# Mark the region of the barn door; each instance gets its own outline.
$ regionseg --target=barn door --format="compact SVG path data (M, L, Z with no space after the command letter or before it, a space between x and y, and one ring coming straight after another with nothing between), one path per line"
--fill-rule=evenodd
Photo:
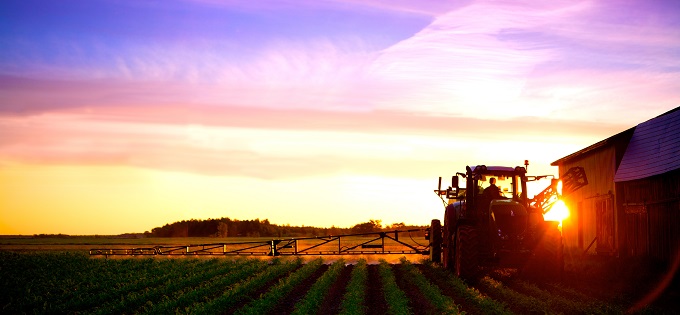
M647 210L644 204L623 204L626 218L626 238L628 253L631 256L642 256L648 253L647 245L648 241L648 229Z
M598 254L604 254L606 255L614 253L614 218L611 195L607 195L602 198L600 198L595 201L596 218L596 227L597 245L596 250Z

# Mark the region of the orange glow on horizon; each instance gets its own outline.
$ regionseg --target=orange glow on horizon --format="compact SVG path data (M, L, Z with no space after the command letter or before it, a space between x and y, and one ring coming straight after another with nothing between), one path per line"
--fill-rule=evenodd
M140 233L165 224L183 220L227 217L240 220L267 219L272 223L324 227L348 227L373 219L381 220L386 224L403 222L407 224L426 225L433 218L438 218L443 212L437 199L431 196L430 181L347 174L310 178L271 180L242 177L212 176L120 166L79 166L5 165L0 170L0 234L37 234L108 235L126 233Z

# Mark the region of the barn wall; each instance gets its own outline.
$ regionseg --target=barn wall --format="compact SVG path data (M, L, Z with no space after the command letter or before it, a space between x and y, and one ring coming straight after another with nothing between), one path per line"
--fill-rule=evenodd
M570 211L570 217L563 222L563 233L565 248L574 256L580 255L599 234L600 238L590 249L589 253L611 254L616 250L618 241L616 235L616 191L613 179L615 174L616 156L616 150L614 146L606 146L579 157L563 162L559 166L559 172L563 175L570 167L579 166L584 168L589 184L563 198Z
M624 247L628 256L643 256L648 255L654 259L665 262L670 262L672 258L679 254L680 240L680 169L674 171L651 177L638 180L623 182L619 184L622 188L622 207L624 211L626 235Z

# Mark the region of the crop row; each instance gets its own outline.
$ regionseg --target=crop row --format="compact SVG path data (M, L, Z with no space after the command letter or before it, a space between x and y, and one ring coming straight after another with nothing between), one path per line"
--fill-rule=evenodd
M540 286L522 281L514 281L506 283L486 276L472 287L440 267L425 261L421 264L415 264L403 257L399 264L389 264L382 259L378 265L368 265L364 259L349 265L343 258L326 265L320 257L303 263L302 259L207 259L191 258L169 259L92 259L84 255L71 253L23 254L0 252L0 313L67 313L112 314L128 313L149 314L187 313L196 314L268 314L277 313L308 314L323 313L356 314L386 313L393 314L420 314L425 313L448 314L505 314L534 312L547 313L619 313L622 309L591 299L587 299L578 292L549 284Z

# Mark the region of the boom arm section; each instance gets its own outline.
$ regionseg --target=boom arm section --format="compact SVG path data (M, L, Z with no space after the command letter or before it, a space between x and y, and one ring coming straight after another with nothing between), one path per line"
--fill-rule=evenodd
M589 184L583 167L572 167L567 172L562 175L560 179L562 182L562 195L567 195ZM550 186L549 186L538 194L530 201L530 205L539 209L543 209L544 212L548 210L558 199L560 195L557 186L557 180L553 180Z
M249 241L238 241L219 243L184 245L166 245L131 248L118 247L114 248L96 248L89 251L90 255L101 255L105 256L116 255L165 255L169 256L178 255L241 255L264 256L301 255L356 255L379 254L414 254L427 255L429 251L429 245L422 245L413 240L411 233L420 233L428 231L424 229L410 229L341 235L335 235L282 239L265 239ZM404 236L409 236L406 240Z
M562 195L566 195L571 193L579 189L584 186L588 185L588 182L585 171L583 167L571 167L566 173L561 176L562 186Z

